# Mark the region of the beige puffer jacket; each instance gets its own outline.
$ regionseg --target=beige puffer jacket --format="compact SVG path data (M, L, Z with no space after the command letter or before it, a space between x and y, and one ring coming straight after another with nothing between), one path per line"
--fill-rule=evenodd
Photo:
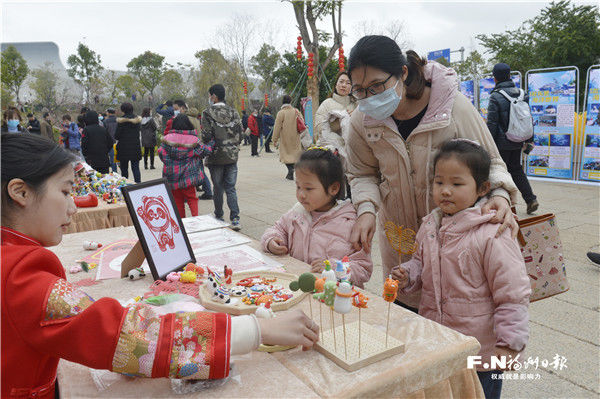
M325 124L330 123L332 125L331 130L339 133L340 125L339 127L339 122L336 121L329 123L329 113L334 110L343 110L351 113L355 109L357 105L355 101L351 101L351 96L341 96L335 93L333 93L331 98L328 98L323 101L319 107L315 115L315 119L314 123L316 140L320 139L323 128Z
M461 137L477 141L487 150L492 159L490 174L492 196L499 195L515 203L517 190L500 156L486 124L473 106L458 89L456 73L451 69L430 61L425 67L425 78L432 83L429 104L423 119L406 140L402 138L392 117L379 121L364 114L358 109L352 114L349 138L346 144L347 159L346 166L352 192L352 200L356 207L358 215L369 212L379 215L377 225L381 250L384 277L390 274L391 268L399 264L398 252L392 248L386 237L383 226L388 220L417 232L423 217L436 207L431 198L431 183L433 176L433 157L445 140ZM414 307L419 305L420 293L397 297L403 302ZM405 256L402 260L407 261L411 256Z

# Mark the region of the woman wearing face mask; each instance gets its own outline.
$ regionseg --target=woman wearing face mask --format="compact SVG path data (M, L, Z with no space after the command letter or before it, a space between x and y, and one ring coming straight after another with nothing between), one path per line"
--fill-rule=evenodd
M351 114L357 106L355 99L350 95L351 89L351 83L349 75L346 71L340 71L336 77L336 82L332 95L320 104L315 116L315 127L317 138L320 138L322 131L326 124L329 124L330 131L341 134L339 119L330 122L329 119L331 111L345 111Z
M23 130L20 124L21 118L19 112L14 107L10 107L3 113L3 120L1 128L1 132L3 133L7 132L12 133L19 133Z
M405 55L393 40L384 36L365 36L359 40L350 53L348 69L352 84L352 95L358 99L358 109L352 114L349 137L346 142L347 160L347 172L352 192L352 199L359 217L352 231L351 240L356 249L362 247L369 253L376 228L376 214L378 214L378 227L384 277L388 276L392 267L399 264L398 250L393 249L386 237L383 225L390 220L399 226L417 231L423 217L435 207L431 198L432 160L442 143L451 138L465 138L477 141L485 148L492 158L490 174L491 198L481 210L486 213L496 211L493 221L499 224L499 233L508 227L516 237L518 227L510 209L510 204L516 200L517 190L499 154L492 137L483 120L465 96L459 92L456 72L438 63L424 60L415 51L407 51ZM398 295L399 303L415 311L418 306L420 293L409 295Z

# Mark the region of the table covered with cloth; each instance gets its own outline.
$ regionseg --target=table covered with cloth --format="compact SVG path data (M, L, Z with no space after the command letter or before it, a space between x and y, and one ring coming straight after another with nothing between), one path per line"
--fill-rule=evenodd
M102 391L97 388L89 368L62 359L59 365L58 375L61 398L99 397L121 398L156 397L212 397L225 398L248 397L345 397L468 398L483 398L483 393L475 370L467 368L467 357L478 353L480 346L475 338L466 336L392 304L389 330L391 336L405 343L405 352L380 361L353 372L348 372L314 350L302 352L299 348L273 354L255 351L244 356L232 356L233 370L227 383L190 394L177 395L172 391L169 379L120 378ZM65 235L61 244L52 248L67 269L77 260L90 253L82 249L82 240L92 240L107 244L121 239L136 238L134 227L119 227ZM100 284L81 288L95 299L105 296L126 300L147 292L152 282L151 275L133 282L126 279L103 280ZM387 304L382 298L367 292L369 297L368 308L362 310L362 320L385 332ZM276 257L290 273L298 274L308 271L310 266L288 256ZM88 273L66 274L70 282L95 277L95 269ZM355 309L345 317L347 323L358 320L358 313ZM309 314L309 302L305 300L295 307ZM259 243L254 240L250 245L259 250Z
M100 199L97 207L78 208L76 214L72 216L71 223L68 227L67 233L73 233L104 229L109 228L123 226L132 226L133 224L125 202L121 202L114 204L109 204Z

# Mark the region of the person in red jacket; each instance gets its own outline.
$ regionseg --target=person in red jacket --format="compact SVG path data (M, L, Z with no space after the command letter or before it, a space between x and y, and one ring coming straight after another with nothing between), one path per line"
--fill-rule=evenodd
M251 149L251 156L259 156L257 149L258 149L259 129L257 118L258 118L258 112L255 108L252 113L248 118L248 128L250 129Z
M76 210L71 196L74 174L72 163L74 156L47 139L39 136L2 133L1 138L1 261L2 265L1 312L1 398L51 398L55 395L58 362L60 358L98 369L106 369L132 376L207 379L222 378L228 376L230 355L249 352L261 343L311 347L318 338L318 327L300 311L284 312L273 319L257 319L253 316L231 317L227 314L193 312L159 315L152 306L141 302L124 308L118 301L108 297L95 300L67 281L63 265L55 254L43 247L59 245Z

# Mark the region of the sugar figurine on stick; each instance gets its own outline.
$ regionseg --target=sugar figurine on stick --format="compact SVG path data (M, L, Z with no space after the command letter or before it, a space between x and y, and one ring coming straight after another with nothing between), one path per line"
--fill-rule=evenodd
M335 350L337 351L337 344L335 330L335 324L333 312L333 308L335 299L335 293L337 286L334 281L326 281L324 285L323 300L325 304L330 307L330 313L332 328L332 334L333 334Z
M340 282L335 294L336 294L334 301L334 311L341 314L342 318L344 338L344 346L345 358L347 359L346 329L345 326L345 314L350 312L352 308L352 286L348 281L344 280L345 281Z
M358 345L359 349L359 359L361 356L361 309L363 308L367 308L367 302L369 298L363 294L357 291L355 291L352 297L352 304L353 306L358 308L359 314L359 341Z
M290 282L289 288L293 291L297 291L299 288L302 292L309 293L313 293L315 289L315 283L316 277L311 273L306 272L300 275L297 281ZM312 304L311 296L309 294L309 300L310 314L311 320L313 319Z
M331 268L331 264L329 260L325 260L324 262L325 266L325 270L322 271L321 276L323 278L327 281L332 281L336 283L337 283L337 280L335 271Z
M386 329L386 346L387 348L388 341L389 327L390 311L391 303L394 302L397 296L397 291L399 286L399 282L391 278L390 274L389 276L385 281L384 285L383 296L384 300L388 302L388 307Z

